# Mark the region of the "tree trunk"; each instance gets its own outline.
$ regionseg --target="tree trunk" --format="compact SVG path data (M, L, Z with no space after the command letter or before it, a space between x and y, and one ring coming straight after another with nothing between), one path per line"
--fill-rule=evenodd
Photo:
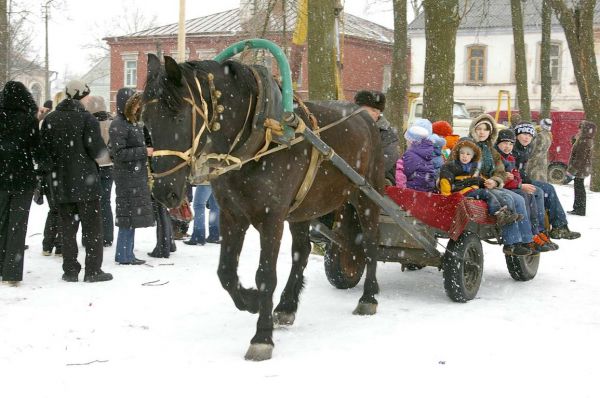
M541 88L540 119L546 118L550 118L551 103L552 97L552 79L550 65L551 39L551 21L552 13L550 8L547 3L547 0L543 0L542 11L542 38L541 43L540 66Z
M7 80L8 74L8 58L7 60L9 42L8 37L9 33L7 7L7 0L0 0L0 89L3 87Z
M432 121L445 120L452 123L454 81L456 33L460 22L458 0L423 0L425 16L426 52L424 79L423 100L424 104L423 117Z
M562 0L547 0L555 12L565 34L573 64L576 79L586 118L586 119L600 126L600 80L598 72L594 48L594 40L593 19L596 0L581 0L575 8L571 8ZM594 138L594 145L592 157L592 171L590 189L595 192L600 192L600 135L596 134Z
M406 0L393 0L394 22L394 41L392 67L391 84L387 94L386 116L392 125L397 128L399 135L399 147L401 153L405 150L406 144L403 133L405 120L404 115L406 111L406 103L409 79L408 74L408 64L407 9Z
M336 79L335 39L334 34L335 8L336 0L308 0L308 33L307 40L308 50L309 98L312 100L337 100Z
M529 104L528 90L527 67L524 38L523 21L521 6L521 0L511 0L511 9L513 33L515 60L515 74L517 97L519 112L522 121L531 121L531 116Z

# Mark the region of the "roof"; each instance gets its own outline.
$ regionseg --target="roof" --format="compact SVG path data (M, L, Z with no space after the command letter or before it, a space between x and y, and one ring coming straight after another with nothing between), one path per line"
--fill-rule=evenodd
M240 20L240 10L237 8L222 12L188 20L185 22L186 36L202 36L235 35L242 34L246 32L242 27ZM393 44L393 30L387 28L359 17L344 12L344 26L343 33L347 36L352 36L385 43ZM177 35L178 26L177 22L172 24L166 25L126 35L122 38L140 38L156 36L173 36ZM282 29L282 18L270 17L268 32L280 32ZM292 11L287 14L287 28L291 33L295 27L296 21L296 13Z
M495 29L512 29L512 22L510 0L459 0L460 8L463 11L466 3L467 11L462 19L458 29L460 30ZM541 9L542 0L529 0L522 3L523 20L525 29L530 28L541 30ZM424 30L425 24L425 17L423 11L409 25L408 29L414 31ZM595 5L594 25L600 25L600 2ZM552 20L552 26L561 26L553 13Z

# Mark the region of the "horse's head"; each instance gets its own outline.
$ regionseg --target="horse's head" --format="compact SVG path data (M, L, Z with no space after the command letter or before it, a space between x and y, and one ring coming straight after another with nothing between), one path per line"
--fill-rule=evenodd
M166 55L164 67L156 55L148 54L148 72L144 95L144 112L142 118L152 137L154 152L152 159L152 168L154 175L153 193L155 198L170 208L178 206L185 196L191 174L191 165L199 158L207 158L201 155L229 154L235 141L241 138L240 130L249 130L246 125L252 95L256 88L251 72L238 62L228 61L223 64L213 61L194 61L178 64L174 60Z

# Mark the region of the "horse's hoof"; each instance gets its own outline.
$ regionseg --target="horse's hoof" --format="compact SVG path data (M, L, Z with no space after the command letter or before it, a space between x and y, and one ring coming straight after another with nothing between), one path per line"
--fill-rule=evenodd
M273 349L273 345L267 344L251 344L248 350L245 355L245 360L257 361L261 361L271 359Z
M354 315L373 315L376 313L377 309L377 304L369 303L359 303L355 310L353 312Z
M273 318L274 322L276 325L285 326L292 326L295 320L295 313L274 312L273 314Z

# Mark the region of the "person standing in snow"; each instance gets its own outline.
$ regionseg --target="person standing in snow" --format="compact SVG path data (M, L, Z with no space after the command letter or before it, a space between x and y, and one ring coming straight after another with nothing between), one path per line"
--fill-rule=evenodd
M0 93L0 274L3 283L15 286L23 279L25 240L30 207L36 180L33 159L40 165L44 162L44 153L41 145L37 115L37 107L32 95L22 83L14 81L8 81Z
M119 227L115 257L115 261L121 264L144 264L145 260L137 259L134 254L135 229L154 226L154 216L148 182L148 156L152 156L153 148L147 148L143 128L139 122L141 101L141 95L130 88L121 88L116 95L117 115L110 125L109 133L110 137L112 158L114 163L114 179L116 190L116 226Z
M578 133L573 138L574 141L567 171L570 175L574 176L574 199L573 210L567 213L580 216L585 216L586 212L586 193L584 183L584 179L591 174L591 163L592 157L593 139L596 132L596 124L584 120L580 122Z
M83 106L79 101L90 93L89 87L81 81L69 81L65 89L66 99L56 105L56 109L45 118L42 125L42 138L44 147L48 150L52 161L51 184L58 209L62 234L63 272L62 280L69 282L77 282L81 266L77 259L78 249L76 238L79 222L81 222L83 232L82 237L86 252L84 282L99 282L112 280L112 275L101 270L103 258L102 231L102 223L100 205L100 185L98 167L95 161L107 150L101 136L99 123Z

